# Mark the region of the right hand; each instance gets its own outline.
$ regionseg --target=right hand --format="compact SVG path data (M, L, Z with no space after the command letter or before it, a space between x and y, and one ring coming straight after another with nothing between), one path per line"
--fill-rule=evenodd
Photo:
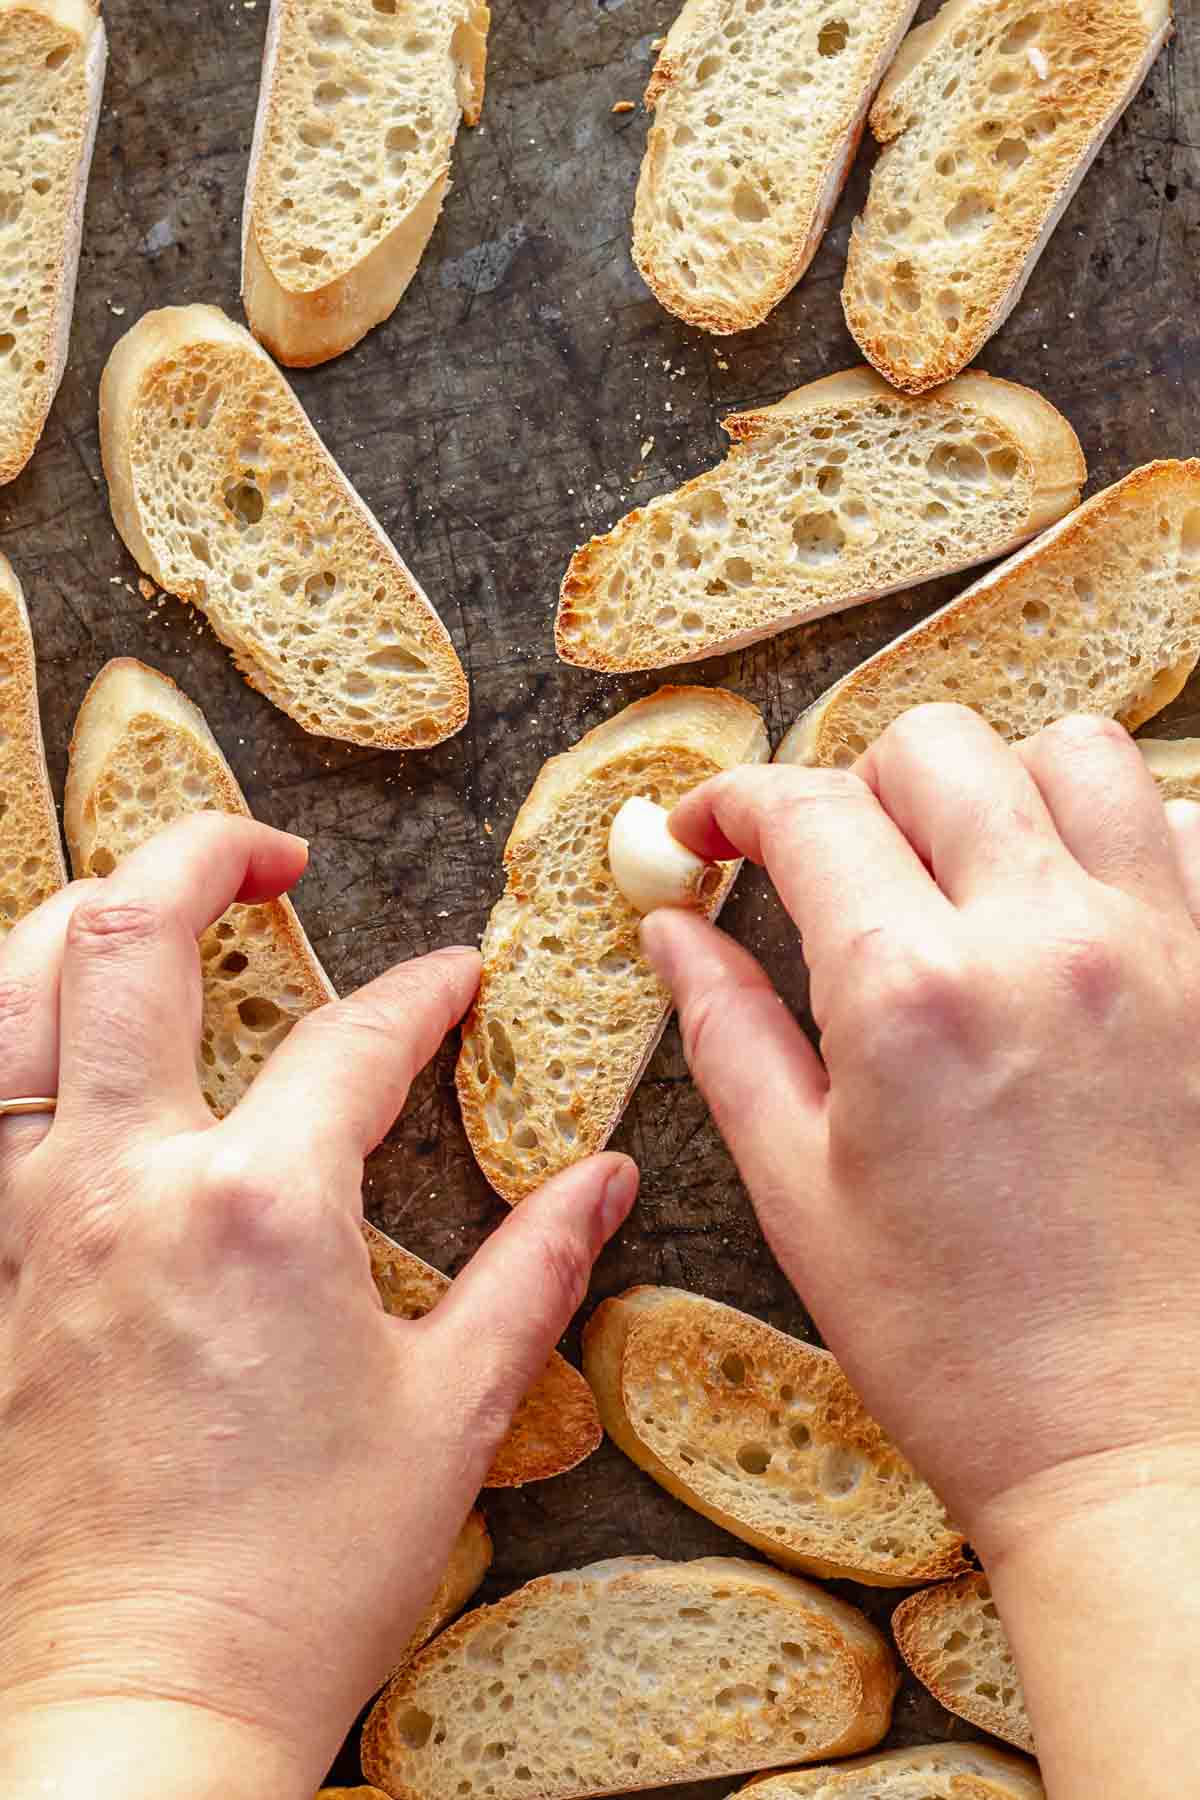
M1111 1464L1118 1482L1156 1446L1200 1447L1195 1371L1200 1365L1200 1197L1196 1190L1200 1145L1200 805L1163 802L1131 739L1107 720L1069 718L1014 750L965 708L931 706L906 715L847 773L786 767L736 770L704 784L674 810L672 831L708 858L748 857L766 866L800 931L822 1051L819 1058L753 958L693 914L656 912L643 925L645 949L675 993L688 1060L743 1173L772 1246L858 1390L986 1555L994 1510L1006 1495L1060 1473Z

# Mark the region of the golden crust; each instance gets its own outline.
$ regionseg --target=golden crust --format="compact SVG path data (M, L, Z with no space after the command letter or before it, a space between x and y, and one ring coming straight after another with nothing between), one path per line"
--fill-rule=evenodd
M1170 30L1170 0L1070 0L1034 15L1022 0L947 0L940 13L906 39L871 113L871 129L886 148L876 167L866 208L852 231L843 296L847 324L866 357L898 387L919 394L950 379L970 363L1012 310L1045 244L1106 137L1136 92Z
M496 1456L484 1486L491 1488L517 1487L563 1474L591 1455L601 1442L602 1432L594 1399L584 1377L556 1353L517 1411L508 1437ZM370 1255L373 1276L387 1311L395 1317L419 1318L431 1311L451 1286L450 1279L396 1244L368 1223L363 1228Z
M497 1193L514 1204L554 1174L600 1149L608 1141L662 1033L670 999L641 954L638 914L616 889L607 862L607 828L619 804L639 793L670 803L708 776L740 762L765 760L769 749L758 709L721 689L665 688L615 715L545 765L518 815L504 852L507 890L493 911L483 942L483 973L478 997L464 1025L456 1078L464 1125L480 1166ZM707 910L715 918L737 874L731 865Z
M0 553L0 936L65 884L67 878L57 814L46 767L37 692L34 643L20 583L7 559Z
M921 1591L900 1604L891 1618L896 1645L909 1668L947 1710L1023 1750L1034 1753L1035 1743L1006 1638L997 1617L986 1575L976 1573ZM961 1671L972 1666L973 1657L978 1663L976 1681L966 1678ZM1006 1680L1012 1693L997 1692ZM978 1632L982 1623L986 1639ZM975 1632L975 1641L965 1641Z
M728 1306L671 1288L639 1286L599 1306L585 1332L584 1365L609 1435L630 1458L677 1498L787 1568L826 1579L852 1579L868 1585L897 1586L945 1579L968 1569L963 1536L952 1527L938 1501L866 1410L832 1357ZM747 1444L758 1458L750 1475L733 1474ZM796 1485L812 1492L802 1503L792 1498ZM714 1457L725 1474L712 1474Z
M1051 608L1059 638L1053 647L1046 635L1033 641L1029 673L1036 674L1042 653L1058 666L1096 642L1099 627L1087 616L1078 592L1091 584L1099 602L1118 612L1125 630L1137 622L1138 593L1132 586L1125 595L1112 587L1113 547L1148 521L1159 505L1172 532L1171 509L1182 513L1181 531L1200 530L1200 459L1149 463L1095 496L1030 545L848 675L803 715L777 750L776 759L821 766L848 762L906 706L933 699L952 699L974 707L1005 736L1024 736L1060 715L1048 697L1045 718L1024 718L1021 731L1010 730L1000 693L1005 681L1003 649L987 642L1019 627L1024 608ZM1108 713L1133 731L1173 696L1200 654L1200 539L1180 561L1189 582L1175 585L1171 603L1184 609L1162 647L1147 643L1120 683L1087 688L1079 709ZM920 693L905 701L900 689L913 667L924 671ZM1170 666L1144 672L1147 649L1158 656L1160 647ZM1135 580L1144 588L1148 574L1139 568Z
M859 9L861 32L853 50L863 75L853 94L822 112L820 137L798 164L794 133L784 128L776 145L762 141L763 120L755 147L765 158L772 150L773 192L794 182L799 188L790 200L774 197L773 205L789 212L788 249L771 272L754 281L744 276L747 292L736 300L722 300L682 281L667 246L662 215L677 185L670 164L678 111L685 109L708 46L725 48L719 29L732 13L709 0L686 0L654 67L644 98L653 116L634 206L633 255L640 272L662 305L681 319L719 336L758 326L801 279L816 253L863 134L870 99L915 10L915 0L880 0ZM755 56L769 65L777 45L768 21L759 20ZM696 132L688 125L690 150Z
M148 313L117 343L103 374L100 398L101 448L115 524L134 557L160 586L203 611L248 682L313 733L388 749L429 748L462 729L470 706L466 678L444 624L403 561L319 438L286 381L252 336L214 307L195 305ZM316 519L323 521L320 557L315 556Z

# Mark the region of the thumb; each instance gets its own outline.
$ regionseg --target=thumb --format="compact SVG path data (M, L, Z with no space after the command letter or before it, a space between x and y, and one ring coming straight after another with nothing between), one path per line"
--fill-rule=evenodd
M542 1374L557 1343L586 1294L597 1255L630 1213L638 1192L639 1170L627 1156L608 1154L588 1159L559 1174L518 1206L469 1263L419 1329L429 1334L425 1354L436 1370L439 1390L448 1397L442 1418L461 1422L467 1434L462 1451L470 1463L471 1491L478 1491L524 1397Z

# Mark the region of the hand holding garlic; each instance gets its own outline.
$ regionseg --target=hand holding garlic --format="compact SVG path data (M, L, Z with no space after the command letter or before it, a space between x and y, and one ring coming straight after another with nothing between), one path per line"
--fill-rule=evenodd
M711 899L722 878L722 865L706 862L682 845L669 831L667 810L645 797L634 797L625 802L611 822L608 845L609 862L615 885L634 908L643 914L668 906L698 909Z

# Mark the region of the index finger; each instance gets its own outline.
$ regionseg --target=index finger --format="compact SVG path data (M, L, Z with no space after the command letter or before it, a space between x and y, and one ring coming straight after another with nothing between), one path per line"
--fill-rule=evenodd
M778 765L737 769L709 780L680 801L670 816L670 831L685 845L710 861L745 857L765 867L801 934L806 962L815 977L869 935L882 931L908 941L949 925L954 912L906 838L865 783L854 773Z
M382 1140L404 1106L412 1080L434 1056L449 1030L462 1018L478 987L480 962L477 951L451 947L397 966L347 999L321 1007L297 1024L219 1131L243 1139L250 1148L263 1143L282 1147L303 1166L338 1170L362 1161Z

